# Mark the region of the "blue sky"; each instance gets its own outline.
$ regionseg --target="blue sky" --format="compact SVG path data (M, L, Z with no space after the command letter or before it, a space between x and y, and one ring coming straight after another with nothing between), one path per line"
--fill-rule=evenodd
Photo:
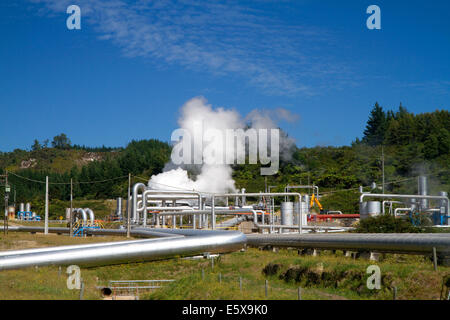
M318 1L308 0L286 1L180 1L20 0L0 2L0 106L3 124L0 128L0 151L10 151L16 148L29 148L35 139L43 141L63 132L76 144L92 146L125 146L130 140L155 138L168 141L172 130L176 129L179 108L188 100L196 96L203 96L215 107L235 108L244 116L255 108L268 109L284 108L298 115L298 121L279 123L300 146L331 145L348 145L357 137L361 137L370 110L377 100L384 108L397 108L400 102L412 112L418 113L450 108L450 1ZM66 7L75 3L81 7L81 30L67 30L66 25ZM367 30L366 25L366 7L376 3L381 9L381 30Z

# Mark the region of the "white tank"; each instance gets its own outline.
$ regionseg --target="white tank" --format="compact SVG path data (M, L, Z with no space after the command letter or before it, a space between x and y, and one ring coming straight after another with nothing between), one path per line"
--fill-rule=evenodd
M381 214L381 202L379 201L366 201L368 202L364 202L360 203L360 219L364 219L369 217L372 216L377 216Z
M293 225L294 223L293 217L294 209L294 203L292 202L282 202L281 205L281 224L284 225Z
M300 211L302 218L302 224L303 226L307 225L308 204L308 202L303 201L301 202L295 202L294 205L293 221L294 225L298 225L298 213L300 209Z

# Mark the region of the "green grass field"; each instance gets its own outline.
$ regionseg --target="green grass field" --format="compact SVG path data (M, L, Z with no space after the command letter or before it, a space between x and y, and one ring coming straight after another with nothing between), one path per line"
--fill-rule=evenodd
M368 260L345 257L342 252L324 252L319 256L299 256L296 250L264 251L249 247L246 251L222 255L214 260L214 268L210 259L178 259L87 268L81 268L81 276L85 284L84 299L102 299L99 288L106 285L109 280L173 279L176 281L152 292L140 290L139 299L265 299L265 280L268 280L268 299L298 299L298 287L301 287L302 299L392 299L392 288L397 286L397 299L439 299L444 278L450 275L450 267L441 267L435 272L431 261L421 256L395 255L386 255L384 259L376 263ZM66 268L62 267L60 272L57 266L0 271L0 299L79 299L79 290L69 290L66 285L67 277ZM17 233L10 232L7 236L0 235L0 250L107 241L124 240L120 237L103 237L71 238L64 236ZM383 281L381 290L368 290L365 284L369 276L366 272L367 266L375 264L380 267ZM269 271L270 275L263 273L264 269ZM242 290L240 286L240 278L242 278Z

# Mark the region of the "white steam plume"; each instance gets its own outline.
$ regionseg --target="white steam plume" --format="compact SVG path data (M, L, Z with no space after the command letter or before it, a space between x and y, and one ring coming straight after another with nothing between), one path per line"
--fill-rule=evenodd
M213 129L223 132L228 129L248 129L248 122L251 128L258 129L269 129L278 128L274 120L290 120L295 119L296 115L293 115L287 110L279 108L276 112L253 110L248 116L244 118L234 109L225 109L220 107L215 109L202 97L196 97L186 102L181 109L181 115L178 121L179 127L192 133L195 129L195 124L201 123L203 127L203 132ZM228 165L206 164L206 155L202 152L208 145L204 144L202 149L191 148L193 158L197 157L204 158L203 165L188 165L178 166L170 162L166 164L163 173L152 176L149 182L149 187L153 189L178 190L194 190L202 192L211 192L216 193L232 191L236 191L235 183L232 177L232 168ZM280 139L280 152L285 159L288 152L294 144L294 140L283 135ZM195 180L189 178L187 168L198 173Z

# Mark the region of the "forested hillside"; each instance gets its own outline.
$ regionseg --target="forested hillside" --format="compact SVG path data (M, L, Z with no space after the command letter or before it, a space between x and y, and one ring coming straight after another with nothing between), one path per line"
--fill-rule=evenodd
M380 187L382 180L382 157L384 153L386 190L390 192L416 193L416 177L419 173L429 175L431 192L442 190L450 191L450 113L446 110L417 114L410 113L401 104L397 111L385 110L376 103L370 114L362 139L356 139L350 146L334 147L294 148L292 160L280 164L279 174L265 178L261 176L258 165L235 165L233 175L238 187L245 187L249 192L264 190L265 183L270 186L278 186L280 192L286 184L317 184L324 195L321 200L327 210L357 211L359 185L368 186L375 181ZM133 182L142 181L162 171L170 156L171 148L169 144L154 139L130 142L125 148L100 147L96 148L74 145L66 135L62 134L53 138L50 146L49 140L41 142L35 140L29 151L17 149L12 152L0 153L0 171L10 171L9 181L16 193L16 202L42 202L45 186L42 182L48 174L51 184L50 199L68 200L70 192L70 179L74 181L74 195L76 199L109 199L119 196L125 196L128 188L128 173L133 174ZM1 193L0 204L3 204L3 187Z

